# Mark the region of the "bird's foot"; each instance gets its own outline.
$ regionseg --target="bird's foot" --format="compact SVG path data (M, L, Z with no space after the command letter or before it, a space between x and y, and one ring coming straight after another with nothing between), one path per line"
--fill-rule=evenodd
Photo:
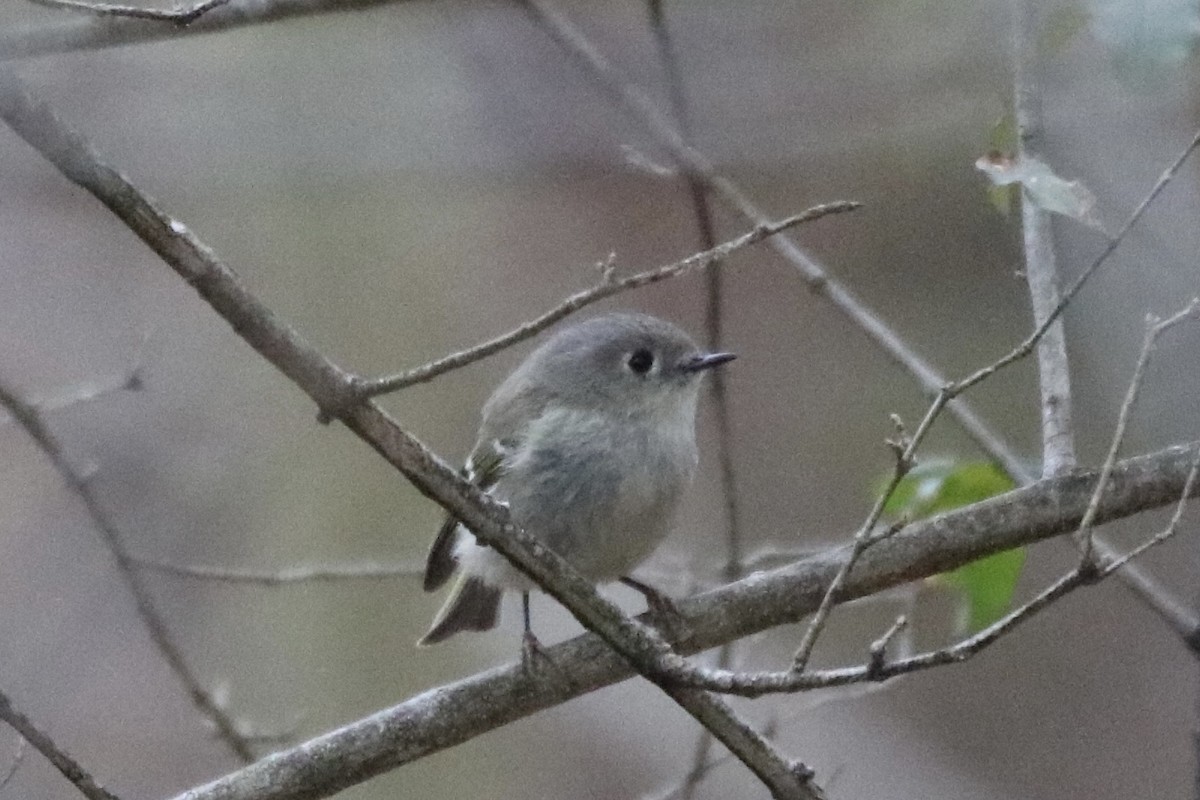
M532 674L542 672L546 666L556 666L548 652L531 630L525 630L522 637L521 654L521 661L523 669Z

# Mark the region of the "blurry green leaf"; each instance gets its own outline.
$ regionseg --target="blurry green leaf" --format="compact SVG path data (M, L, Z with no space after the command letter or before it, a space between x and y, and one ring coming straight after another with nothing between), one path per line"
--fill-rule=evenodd
M953 571L929 578L930 582L950 586L965 593L967 600L967 617L968 631L975 633L1002 618L1009 610L1017 581L1021 573L1026 554L1024 548L1017 548L989 556L963 566Z
M1015 485L1009 477L993 464L986 462L957 462L950 460L932 460L919 463L902 479L884 509L884 514L896 518L905 514L914 519L929 517L945 511L968 505L1011 490Z
M1072 3L1052 10L1047 16L1040 33L1039 46L1043 53L1058 54L1078 35L1086 29L1091 17L1087 10L1077 3Z
M885 514L894 518L905 516L913 519L924 518L981 501L1013 489L1015 485L1009 477L993 464L980 462L963 463L946 460L936 460L919 464L902 479L885 506ZM952 586L966 595L968 624L972 633L990 624L1007 613L1025 558L1023 547L984 558L930 579L934 583Z

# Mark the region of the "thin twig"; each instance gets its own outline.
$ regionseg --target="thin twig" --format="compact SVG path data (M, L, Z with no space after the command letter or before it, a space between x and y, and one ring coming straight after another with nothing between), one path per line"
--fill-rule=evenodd
M736 238L666 265L643 271L618 279L608 270L603 271L600 282L590 288L570 295L550 310L506 333L466 349L392 376L355 380L353 394L359 400L367 399L429 380L487 357L537 334L582 308L617 294L708 268L733 253L767 239L789 228L827 216L857 210L862 204L846 201L839 201L816 206L782 220L762 224Z
M1194 298L1186 307L1166 319L1160 320L1153 316L1148 316L1143 344L1131 379L1128 385L1108 451L1102 466L1098 484L1080 525L1077 537L1081 547L1083 562L1090 564L1093 558L1095 546L1093 525L1102 494L1116 462L1124 439L1126 430L1145 378L1145 371L1159 337L1172 327L1190 317L1200 305L1200 298Z
M239 584L248 584L273 587L315 582L343 582L349 580L380 580L415 577L422 574L422 566L405 564L395 565L367 562L356 564L325 566L299 566L270 571L182 564L134 556L131 560L138 568L193 579Z
M87 770L85 769L45 733L35 726L27 716L13 707L11 700L4 692L0 691L0 719L13 728L26 741L40 753L69 781L89 800L121 800L117 796L99 785Z
M5 789L15 776L25 756L28 744L27 740L22 736L18 736L17 745L11 757L9 765L4 775L0 780L0 794Z
M1069 368L1063 323L1061 319L1048 327L1037 348L1043 442L1042 477L1050 477L1074 468L1076 460L1072 419L1072 400ZM1042 130L1042 95L1038 57L1039 4L1034 0L1014 0L1014 109L1017 131L1017 158L1024 159L1037 157ZM1030 293L1035 324L1040 324L1059 303L1058 280L1051 214L1038 206L1022 185L1021 206L1025 265L1024 270Z
M909 437L899 417L892 416L896 431L896 438L888 441L895 455L893 472L885 489L876 500L866 518L853 538L850 551L841 568L827 587L821 602L808 625L793 659L792 669L798 673L806 669L818 638L823 631L836 601L852 570L869 547L889 537L874 535L875 529L891 496L915 463L914 456L933 413L932 408L923 421L916 437Z
M868 649L868 660L867 664L868 670L872 675L876 675L884 666L887 655L887 649L891 643L909 624L906 616L900 615L881 637L874 641Z
M203 686L193 672L137 570L126 544L124 535L104 507L87 476L71 463L62 444L44 422L38 409L22 399L16 391L0 381L0 406L4 407L49 458L69 488L81 501L91 521L114 558L119 575L133 598L138 615L156 648L183 685L196 708L211 722L220 738L239 759L248 762L254 760L254 754L237 729L236 723Z
M157 9L88 0L29 0L36 4L54 8L85 12L99 16L114 17L122 17L134 19L169 22L179 25L187 25L214 9L228 4L231 0L200 0L189 7L183 7L175 9Z

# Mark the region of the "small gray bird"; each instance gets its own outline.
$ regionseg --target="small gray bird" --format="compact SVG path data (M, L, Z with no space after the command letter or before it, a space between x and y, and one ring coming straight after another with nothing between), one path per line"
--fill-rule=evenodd
M652 588L628 577L628 572L650 555L667 533L676 508L697 467L695 416L701 377L706 370L734 359L733 353L703 353L686 333L671 324L645 314L615 313L598 316L558 332L534 351L498 388L484 406L478 439L463 469L466 478L509 506L514 523L543 542L596 583L620 580L644 593L653 607L665 602ZM437 590L458 570L459 578L420 645L439 643L460 631L484 631L496 626L502 590L522 591L526 644L537 644L530 627L529 592L534 585L493 549L480 545L452 515L443 524L429 553L424 579L425 591Z

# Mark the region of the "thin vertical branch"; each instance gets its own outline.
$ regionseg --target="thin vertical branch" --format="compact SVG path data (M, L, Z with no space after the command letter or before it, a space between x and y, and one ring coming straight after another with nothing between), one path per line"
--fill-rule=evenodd
M239 731L235 722L199 681L184 657L182 651L157 608L117 525L104 508L88 478L70 462L61 443L44 422L37 408L23 400L17 392L0 381L0 405L6 409L49 458L70 489L81 501L90 519L114 558L119 574L133 598L138 615L158 651L183 685L195 707L212 723L219 737L238 758L245 762L253 761L255 756L249 744Z
M1043 441L1042 477L1052 477L1072 469L1076 464L1069 368L1063 322L1060 317L1051 324L1037 345ZM1022 159L1036 157L1043 129L1040 67L1037 49L1039 6L1035 0L1014 0L1014 110L1017 132L1017 158ZM1021 188L1021 206L1025 270L1036 327L1042 325L1060 303L1051 214L1036 205L1027 189Z
M722 573L726 582L733 582L741 576L743 556L739 493L736 479L730 408L725 374L712 374L708 380L717 435L716 450L721 493L724 503L726 534L726 558ZM684 141L692 143L694 130L679 62L665 18L664 0L647 0L651 31L666 80L672 114ZM723 350L723 265L718 260L705 274L705 330L707 347L714 352ZM717 241L714 219L705 182L687 164L679 162L697 224L701 248L710 250ZM681 800L692 800L706 771L714 738L706 729L698 736L691 764L681 789ZM729 669L733 662L735 644L731 641L719 648L716 658L718 669Z

